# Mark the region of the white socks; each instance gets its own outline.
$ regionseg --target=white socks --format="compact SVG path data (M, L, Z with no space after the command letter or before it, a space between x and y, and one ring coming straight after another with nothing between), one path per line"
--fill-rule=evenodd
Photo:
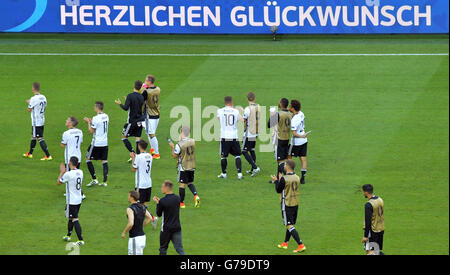
M151 148L155 150L155 154L159 154L158 141L155 135L153 138L148 137L150 138L149 139L151 147Z

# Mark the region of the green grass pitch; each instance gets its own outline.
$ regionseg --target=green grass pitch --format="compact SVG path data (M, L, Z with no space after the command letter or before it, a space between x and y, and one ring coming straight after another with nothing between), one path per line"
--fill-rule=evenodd
M64 186L57 187L58 164L63 160L63 151L59 146L65 120L69 115L93 117L93 101L103 100L111 121L109 130L110 162L109 187L82 188L87 196L79 213L86 243L80 254L127 254L127 241L119 237L126 223L127 191L134 188L134 176L127 161L128 154L119 137L127 115L113 101L132 91L133 82L149 73L154 74L162 91L161 105L162 115L157 133L163 158L153 163L154 194L160 196L160 184L165 179L176 181L175 165L166 142L170 126L178 119L168 117L173 106L183 105L191 109L193 97L201 98L203 107L210 105L221 106L224 95L232 95L237 105L245 105L247 91L256 91L257 103L267 106L275 105L281 97L300 99L306 118L306 128L312 130L309 140L307 184L301 187L298 230L308 249L304 254L362 254L363 196L359 190L361 185L371 183L385 202L386 233L384 250L386 254L449 254L449 56L198 56L188 57L166 56L0 56L0 145L0 254L68 254L61 239L66 232ZM274 154L258 152L256 158L263 172L255 178L235 179L233 159L229 158L229 178L223 182L215 178L220 171L218 143L202 141L197 144L196 186L202 201L201 209L193 209L192 193L186 192L187 208L181 211L184 246L187 254L292 254L293 240L288 251L275 248L284 238L278 195L268 181L275 168ZM273 43L270 36L70 35L0 34L0 52L122 53L449 53L448 36L287 36ZM41 163L42 150L37 145L32 161L21 157L29 148L31 125L25 101L32 96L31 83L39 80L48 101L44 138L55 161ZM145 254L158 254L159 232L148 227ZM85 122L79 124L85 135L82 151L84 155L91 140ZM84 161L85 185L91 179ZM101 165L97 162L94 166L101 180ZM249 165L243 160L243 170ZM169 253L176 253L170 245Z

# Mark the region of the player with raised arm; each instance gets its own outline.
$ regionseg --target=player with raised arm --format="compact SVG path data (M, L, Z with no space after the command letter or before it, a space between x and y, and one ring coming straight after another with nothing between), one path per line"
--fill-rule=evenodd
M242 146L242 153L247 161L252 167L247 173L253 177L260 172L260 168L256 164L256 153L255 155L256 140L258 136L259 127L260 105L255 103L255 93L251 92L247 94L247 98L249 105L245 108L243 116L244 120L244 134Z
M140 196L137 191L130 191L128 195L128 201L131 205L127 208L126 213L128 220L127 224L120 237L125 238L127 233L129 233L128 251L128 255L143 255L143 251L146 245L146 236L144 231L144 227L150 222L152 218L149 212L143 204L139 203Z
M307 152L307 137L310 132L305 132L305 116L301 109L301 105L299 101L294 99L291 102L290 110L294 115L291 122L291 128L292 134L291 143L289 151L289 155L292 157L299 157L301 161L302 166L301 171L301 184L305 184L305 178L307 170L307 162L306 158Z
M133 152L129 153L132 159L132 171L136 173L135 176L135 189L139 194L139 202L147 207L149 202L151 198L152 188L152 182L151 175L152 163L153 159L151 155L146 151L148 146L147 142L144 140L140 140L138 143L138 149L140 154L137 155ZM152 224L153 228L156 228L157 222L157 217L152 215Z
M60 165L60 174L57 181L57 185L62 185L64 182L66 185L66 217L68 220L68 231L67 235L63 237L63 240L69 242L71 238L72 231L74 227L79 241L75 242L76 245L84 245L85 243L82 236L82 229L79 220L78 216L82 201L82 192L81 190L83 178L83 171L77 168L79 161L78 157L72 156L69 161L69 169L66 169L66 167L62 162Z
M128 94L123 105L119 99L115 99L115 103L120 106L123 110L128 111L128 116L127 121L124 126L122 134L122 140L125 146L130 153L135 152L131 144L127 138L131 136L135 137L136 145L136 153L139 154L138 145L139 140L140 142L142 131L142 121L146 120L142 113L144 101L144 97L140 94L140 90L142 86L142 82L138 79L134 84L134 91ZM131 157L128 162L132 161Z
M237 170L238 176L238 180L243 179L241 168L242 165L240 156L241 152L240 144L238 138L237 121L244 121L238 110L233 107L233 102L231 96L224 97L225 107L218 109L217 114L217 118L219 119L221 127L220 138L221 138L220 145L221 163L222 173L217 178L227 178L227 158L230 153L235 157L235 162Z
M277 173L284 173L284 167L285 161L290 157L288 156L289 150L289 144L291 129L291 125L292 113L288 111L289 100L283 97L278 104L280 111L277 112L275 108L271 109L270 112L271 113L270 118L268 122L268 128L274 128L273 142L274 146L275 157L277 161ZM273 183L273 181L270 182Z
M280 193L281 201L281 208L283 221L286 228L285 239L283 243L277 246L280 248L287 249L290 238L292 236L298 245L297 249L292 252L296 253L303 252L306 248L301 239L295 227L298 215L299 195L300 178L294 173L295 163L292 159L286 161L284 167L285 173L284 177L280 172L277 177L272 175L272 179L275 183L275 188L277 193Z
M196 165L196 160L195 155L196 151L195 146L195 140L190 138L190 128L187 126L182 126L180 132L179 143L175 145L169 138L169 144L172 149L172 156L178 160L178 176L179 188L180 204L180 208L185 208L185 202L184 204L185 194L186 184L194 196L194 207L200 207L200 199L197 193L196 188L194 184L194 176Z
M156 131L158 126L160 115L160 95L161 91L159 87L154 84L156 78L152 75L147 75L145 82L142 86L142 94L145 100L144 113L146 116L144 126L146 130L151 147L150 152L154 159L160 159L159 148L158 141L156 135Z
M33 152L37 143L36 140L38 141L45 154L45 156L40 160L44 161L49 160L53 160L48 150L47 146L43 137L44 135L45 112L47 105L47 100L45 96L40 93L40 83L34 82L32 85L32 91L34 95L33 97L26 101L28 105L27 111L31 113L32 130L32 134L29 151L22 156L28 158L33 158Z
M103 102L97 101L94 106L94 110L97 114L92 119L85 117L84 120L88 125L89 132L93 134L92 141L88 149L86 157L87 166L93 180L87 185L88 187L99 184L101 186L107 187L108 169L109 171L108 162L108 138L109 116L103 112L104 106ZM100 184L97 179L94 166L91 160L101 160L103 167L103 182Z

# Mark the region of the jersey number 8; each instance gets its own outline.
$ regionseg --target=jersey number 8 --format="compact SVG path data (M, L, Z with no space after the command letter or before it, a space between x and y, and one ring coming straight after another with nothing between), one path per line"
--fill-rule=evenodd
M81 189L81 185L82 181L81 178L77 178L76 181L76 189L79 190Z

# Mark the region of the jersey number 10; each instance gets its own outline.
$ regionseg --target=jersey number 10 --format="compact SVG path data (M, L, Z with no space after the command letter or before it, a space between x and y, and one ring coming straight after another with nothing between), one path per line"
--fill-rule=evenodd
M235 116L230 114L231 115L224 114L225 121L225 125L228 126L234 126L235 124Z

